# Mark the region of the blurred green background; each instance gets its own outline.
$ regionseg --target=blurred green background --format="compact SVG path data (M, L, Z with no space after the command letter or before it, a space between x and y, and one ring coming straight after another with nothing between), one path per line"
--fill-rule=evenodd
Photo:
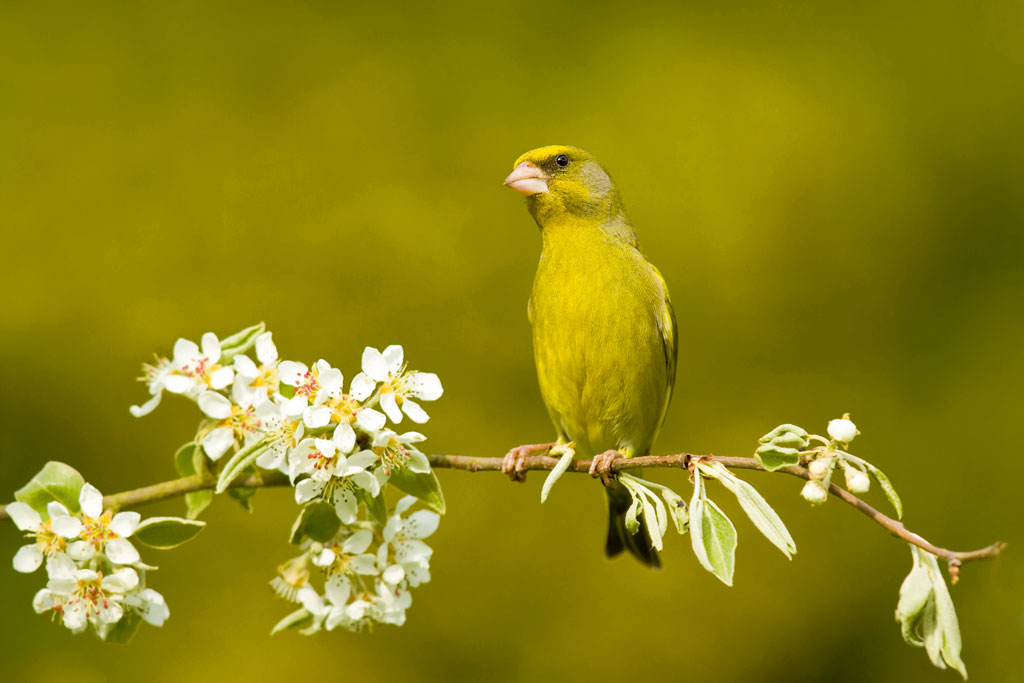
M750 455L759 435L784 420L815 428L849 410L863 430L854 451L882 465L903 494L909 526L939 544L965 549L1020 538L1024 220L1024 4L1006 3L709 3L671 7L525 1L417 8L388 3L3 3L0 10L0 214L4 236L0 491L14 491L48 459L68 460L108 494L174 476L170 455L195 429L195 407L170 399L155 415L133 421L126 407L145 398L136 370L155 351L169 353L175 339L267 321L284 356L311 361L323 356L353 376L363 345L404 344L414 367L439 372L447 393L430 411L428 451L493 456L552 435L536 386L525 306L539 250L538 232L517 196L500 185L519 153L546 143L578 144L596 154L616 178L644 247L669 282L682 329L675 401L655 451ZM294 506L285 490L262 491L251 515L227 499L208 511L209 529L180 551L146 553L173 614L164 629L144 628L127 648L76 637L33 613L29 602L45 577L3 570L0 680L79 680L479 680L952 681L901 640L892 610L911 559L904 545L837 501L812 511L798 498L798 480L748 473L789 524L801 550L792 563L761 539L724 492L713 493L740 528L735 588L728 589L698 567L685 538L670 537L661 573L602 557L605 517L599 484L568 476L542 508L537 474L523 487L492 474L441 472L450 510L435 538L434 581L416 591L407 625L372 634L267 635L288 609L266 586L282 559ZM1024 566L1019 543L997 562L969 565L954 590L972 681L1017 681L1024 677ZM0 557L11 557L20 541L9 524L0 536ZM145 514L180 514L180 501L144 510ZM680 473L657 477L687 491Z

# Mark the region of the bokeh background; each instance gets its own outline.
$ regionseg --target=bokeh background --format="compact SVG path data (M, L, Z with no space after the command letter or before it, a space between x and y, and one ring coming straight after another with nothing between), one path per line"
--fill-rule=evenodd
M1024 316L1024 134L1024 6L1019 3L713 3L645 6L523 1L419 7L390 3L4 3L0 9L0 215L4 234L0 491L16 490L48 459L68 460L106 493L173 477L171 453L195 428L194 407L174 400L141 421L126 410L145 397L136 370L155 351L169 353L174 340L266 321L285 356L309 361L324 356L353 376L363 345L404 344L415 367L440 373L447 390L426 428L431 452L494 456L552 435L536 386L525 306L540 246L537 228L501 181L520 152L546 143L579 144L602 158L619 184L646 251L667 277L681 325L678 390L656 451L749 455L761 433L786 420L819 429L847 410L863 429L854 451L882 465L904 496L908 524L934 542L965 550L1008 539L1012 550L997 562L969 565L954 590L972 681L1021 681L1024 608L1020 494ZM567 476L542 508L539 475L520 487L494 474L441 472L450 510L435 538L434 581L416 591L408 625L367 634L267 635L288 606L272 597L267 582L282 559L294 506L284 490L262 491L251 515L227 499L208 510L209 529L180 551L148 553L173 615L163 629L144 628L127 648L73 636L31 612L30 600L44 577L3 570L0 680L79 680L478 680L952 681L901 640L892 610L911 559L904 545L837 501L812 511L798 498L798 480L748 473L787 521L800 549L791 563L759 537L724 491L715 495L740 528L736 586L729 590L697 566L686 538L670 537L661 573L603 559L604 497L595 481ZM11 557L20 540L10 524L0 532L0 556ZM180 502L147 507L146 514L181 512ZM687 491L682 475L657 475Z

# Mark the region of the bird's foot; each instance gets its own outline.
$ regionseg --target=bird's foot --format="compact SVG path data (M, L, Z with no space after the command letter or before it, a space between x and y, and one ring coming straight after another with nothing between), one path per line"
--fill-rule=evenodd
M589 470L589 474L595 478L600 476L605 486L610 486L612 483L612 473L611 469L612 465L615 461L623 456L618 450L608 450L593 457Z
M505 455L502 466L502 472L509 476L512 481L526 482L526 472L524 469L526 458L535 453L549 450L557 444L553 443L533 444L529 444L518 446L512 449Z

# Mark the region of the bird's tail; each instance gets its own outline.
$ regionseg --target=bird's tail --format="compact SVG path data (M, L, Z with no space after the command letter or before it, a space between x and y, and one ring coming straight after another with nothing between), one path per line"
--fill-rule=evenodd
M657 552L652 545L647 526L642 516L640 516L640 527L636 534L631 534L625 526L626 513L631 504L630 492L618 482L613 482L612 486L607 488L609 509L609 525L605 553L608 558L614 557L627 550L643 564L652 568L661 569L661 562Z

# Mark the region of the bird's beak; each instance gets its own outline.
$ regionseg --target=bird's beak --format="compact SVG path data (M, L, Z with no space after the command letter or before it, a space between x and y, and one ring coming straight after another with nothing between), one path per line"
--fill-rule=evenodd
M523 162L518 165L504 181L504 185L526 196L549 192L548 183L551 178L532 162Z

